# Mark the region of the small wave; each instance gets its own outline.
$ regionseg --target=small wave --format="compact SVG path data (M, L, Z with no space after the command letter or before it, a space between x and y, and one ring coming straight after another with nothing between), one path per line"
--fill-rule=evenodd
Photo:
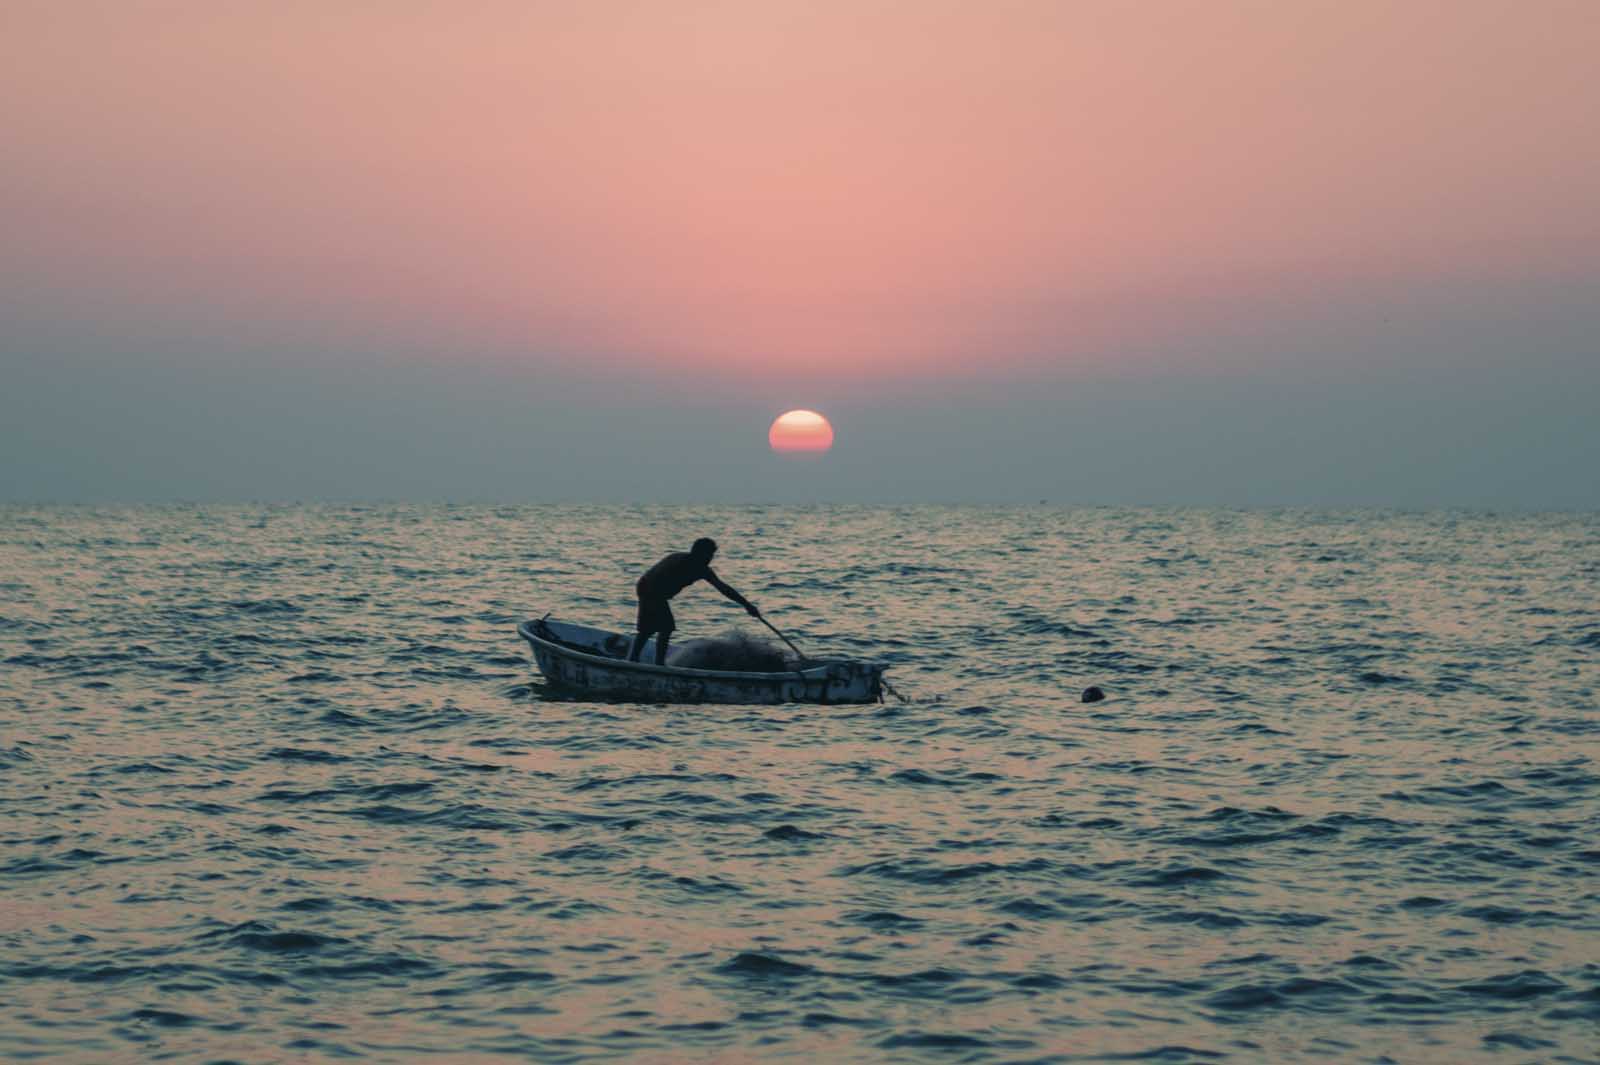
M286 902L280 905L279 909L295 912L324 912L336 908L336 903L331 899L324 897L307 897Z
M305 613L305 609L285 599L266 599L264 600L236 600L224 604L229 610L250 615L299 615Z
M1528 797L1496 780L1484 780L1475 783L1462 785L1431 785L1410 793L1402 791L1386 793L1382 797L1386 799L1430 805L1462 805L1473 806L1496 805L1524 800Z
M284 683L295 684L321 684L342 682L346 679L342 675L324 670L311 670L307 672L287 677Z
M49 979L81 984L115 984L127 981L150 981L190 975L203 970L202 966L185 963L169 963L153 965L118 965L85 963L66 965L28 964L14 966L1 971L16 979Z
M1362 994L1361 989L1339 980L1321 980L1309 978L1295 978L1275 985L1261 984L1246 984L1223 990L1207 997L1205 1002L1214 1008L1230 1012L1245 1012L1281 1008L1292 1005L1313 1005L1322 1000Z
M585 843L561 849L545 852L544 857L552 861L567 862L604 862L613 860L618 857L618 851L596 844Z
M394 825L422 825L442 827L463 831L514 831L519 827L516 822L506 819L499 811L476 804L456 804L434 809L419 809L386 803L379 803L374 805L357 807L342 811L350 816L373 822Z
M1247 846L1263 846L1281 842L1312 841L1338 835L1338 827L1314 823L1293 827L1279 832L1243 831L1225 831L1208 834L1194 834L1177 837L1172 841L1178 845L1205 848L1227 848Z
M1518 779L1547 787L1586 792L1600 787L1600 777L1576 766L1543 766L1523 772Z
M350 761L349 757L322 750L285 747L279 747L266 752L265 757L277 760L305 762L319 764L336 764Z
M880 929L910 929L922 927L924 922L919 919L902 915L892 911L873 911L869 912L846 915L846 920Z
M1521 924L1542 925L1561 923L1568 919L1553 911L1545 910L1528 910L1512 907L1490 904L1460 910L1462 916L1496 925L1517 925Z
M1142 875L1126 881L1130 886L1153 888L1170 888L1209 884L1220 880L1229 879L1229 875L1218 870L1200 866L1175 866Z
M1196 1060L1222 1060L1230 1056L1223 1052L1200 1049L1182 1045L1163 1045L1148 1050L1098 1055L1099 1060L1112 1061L1172 1063L1179 1065Z
M877 1045L884 1049L907 1049L937 1051L962 1050L970 1049L975 1050L990 1047L991 1041L979 1037L958 1033L924 1032L913 1032L892 1035L880 1041Z
M296 803L344 798L381 799L400 797L430 791L435 785L430 781L409 781L383 784L314 789L303 791L296 791L288 789L273 789L256 796L257 801Z
M127 1023L150 1024L163 1028L183 1028L202 1022L201 1018L179 1012L154 1008L141 1008L122 1015L120 1019Z
M1366 954L1356 954L1338 964L1364 970L1397 970L1401 967L1393 961Z
M793 962L768 954L756 952L742 952L717 967L717 973L749 979L766 980L770 979L791 980L816 975L817 970L809 965Z
M764 838L782 841L802 841L817 840L827 838L826 833L808 831L791 824L783 824L767 830L763 833Z
M1057 864L1043 858L1011 863L981 861L964 864L940 864L917 858L888 859L840 868L838 875L847 877L864 876L931 885L955 884L969 880L997 876L1027 876L1063 871Z
M942 998L948 995L952 986L968 980L970 975L961 971L938 967L900 973L872 971L852 974L840 974L856 981L870 984L879 989L918 998Z
M1156 923L1191 924L1201 928L1212 929L1230 929L1242 927L1248 922L1232 914L1209 911L1196 911L1182 910L1159 915L1149 919Z
M915 768L898 770L885 779L896 783L915 786L963 787L969 782L960 777L943 776Z
M130 860L127 856L113 856L100 851L83 848L73 848L57 854L17 859L0 867L0 876L30 877L72 871L86 865L116 864Z
M809 1012L802 1017L800 1022L803 1027L812 1028L823 1028L837 1025L857 1027L878 1027L885 1023L880 1020L868 1018L856 1018L825 1012Z
M699 782L703 778L689 774L664 773L666 774L639 774L621 778L615 778L600 776L581 780L569 789L574 792L583 792L603 788L622 787L661 782Z
M1009 900L996 907L1001 912L1033 920L1044 920L1065 917L1064 911L1049 902L1036 898L1024 897Z
M1502 1047L1531 1051L1557 1046L1556 1042L1518 1033L1501 1031L1485 1035L1482 1040L1485 1046L1495 1049Z
M1539 970L1524 970L1516 973L1505 974L1457 986L1460 992L1474 997L1508 1001L1521 1001L1545 996L1567 990L1567 984Z
M120 774L144 774L148 773L169 775L175 773L174 769L151 762L142 761L119 766L113 771Z
M311 978L320 977L338 980L357 980L370 977L402 977L418 979L439 973L438 966L418 958L397 954L387 954L363 961L344 964L329 964L304 966L296 970L297 975Z
M1451 905L1449 901L1432 896L1421 895L1409 897L1398 904L1403 908L1410 910L1420 910L1424 911L1440 909Z
M1214 807L1204 815L1190 819L1195 821L1237 823L1242 822L1258 822L1275 823L1297 819L1301 816L1269 805L1256 811L1229 806Z
M531 984L547 983L556 979L554 974L540 970L518 969L497 969L480 976L475 980L476 985L493 989L521 987Z
M1229 731L1234 734L1242 735L1253 734L1276 736L1283 736L1293 734L1260 723L1248 722L1232 727Z
M273 953L310 953L347 942L339 938L303 931L269 932L249 931L230 936L229 943L242 948Z

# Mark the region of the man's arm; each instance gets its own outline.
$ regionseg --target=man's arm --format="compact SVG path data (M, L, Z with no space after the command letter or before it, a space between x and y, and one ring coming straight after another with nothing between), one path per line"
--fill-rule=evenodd
M736 590L716 576L714 572L708 569L706 575L706 580L725 597L743 606L752 617L760 617L759 610Z

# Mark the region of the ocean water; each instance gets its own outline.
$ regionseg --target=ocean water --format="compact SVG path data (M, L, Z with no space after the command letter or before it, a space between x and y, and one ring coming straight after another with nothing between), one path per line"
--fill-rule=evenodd
M1600 1062L1600 516L1061 508L241 506L0 509L0 1055L9 1060L118 1061L1041 1062ZM633 578L660 554L709 533L724 544L716 568L812 652L880 657L905 700L860 707L675 707L569 702L544 689L513 626L538 614L626 628ZM682 637L753 623L702 585L675 603Z

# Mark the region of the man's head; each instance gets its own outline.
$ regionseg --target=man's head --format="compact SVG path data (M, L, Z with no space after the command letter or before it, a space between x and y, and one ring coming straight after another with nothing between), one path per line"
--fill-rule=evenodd
M712 538L702 537L693 543L690 554L695 559L704 563L709 563L717 551L717 544Z

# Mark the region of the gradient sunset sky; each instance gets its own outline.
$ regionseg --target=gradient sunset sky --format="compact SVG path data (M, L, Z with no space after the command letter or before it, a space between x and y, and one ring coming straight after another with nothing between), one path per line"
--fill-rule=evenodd
M460 2L0 0L0 500L344 499L1004 501L1597 507L1600 502L1600 10L1592 0L1345 0L1049 2L907 0ZM838 439L826 459L798 465L769 454L766 425L792 406L826 412Z

